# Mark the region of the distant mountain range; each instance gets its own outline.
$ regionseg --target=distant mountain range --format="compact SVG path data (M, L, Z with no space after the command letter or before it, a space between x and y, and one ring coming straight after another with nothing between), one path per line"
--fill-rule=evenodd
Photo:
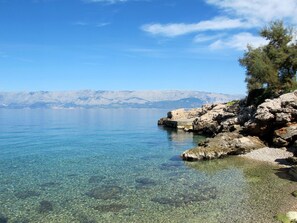
M194 91L180 91L176 90L160 91L102 91L85 90L81 91L48 91L26 92L0 92L0 108L20 109L27 108L35 109L36 108L48 108L52 109L75 108L165 108L169 109L180 108L188 108L199 107L203 104L221 102L225 102L243 97L243 95L232 95Z

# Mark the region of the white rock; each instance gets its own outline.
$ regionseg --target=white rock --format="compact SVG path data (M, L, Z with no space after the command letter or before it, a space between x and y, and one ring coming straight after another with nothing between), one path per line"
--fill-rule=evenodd
M297 220L297 212L293 211L291 211L286 214L286 215L289 219L290 221Z

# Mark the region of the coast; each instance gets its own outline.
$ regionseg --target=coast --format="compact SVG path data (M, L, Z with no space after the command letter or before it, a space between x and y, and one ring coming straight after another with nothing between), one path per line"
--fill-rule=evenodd
M182 129L185 131L192 131L209 137L203 142L199 143L197 147L189 149L182 153L181 156L184 160L189 161L207 160L221 158L230 155L242 155L247 158L260 160L280 165L290 165L292 175L297 181L297 174L293 174L297 168L297 158L294 156L297 146L295 142L297 139L297 91L285 94L273 99L267 99L259 105L249 104L248 98L241 100L224 103L205 105L200 108L190 109L191 110L179 109L168 112L167 117L159 119L158 124L168 127Z
M181 155L182 159L186 161L195 161L216 159L231 155L238 155L246 159L250 159L269 163L275 165L280 171L282 176L291 181L297 181L297 91L281 95L273 99L266 99L264 102L257 105L249 104L248 97L242 100L226 103L212 104L189 110L179 109L168 112L167 117L161 118L157 123L166 127L183 129L185 131L190 131L207 136L206 141L198 143L197 147L186 150ZM297 203L291 198L279 209L283 213L287 213L275 216L277 220L284 223L297 222ZM296 186L292 185L290 193L297 197Z

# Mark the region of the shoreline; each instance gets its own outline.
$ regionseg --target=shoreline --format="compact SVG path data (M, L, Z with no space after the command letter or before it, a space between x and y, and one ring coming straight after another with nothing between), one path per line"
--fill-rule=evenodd
M293 156L293 153L288 151L284 149L274 148L269 147L266 147L258 149L245 154L244 154L238 156L248 159L250 159L265 162L282 167L289 167L291 166L286 159Z

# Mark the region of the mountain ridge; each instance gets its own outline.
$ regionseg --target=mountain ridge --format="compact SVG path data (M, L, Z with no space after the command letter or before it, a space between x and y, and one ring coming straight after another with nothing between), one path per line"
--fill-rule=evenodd
M0 92L0 108L13 108L17 109L28 108L48 108L52 109L67 108L135 108L176 108L181 107L188 108L199 107L204 104L212 103L225 102L243 97L243 95L235 95L198 91L164 90L127 91L126 91L82 90L78 91L46 91Z

